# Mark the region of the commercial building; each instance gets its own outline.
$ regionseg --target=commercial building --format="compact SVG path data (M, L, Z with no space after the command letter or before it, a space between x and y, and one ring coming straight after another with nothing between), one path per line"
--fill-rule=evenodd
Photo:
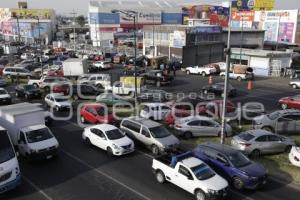
M181 8L175 1L167 1L159 0L149 1L151 0L141 1L136 0L134 1L110 1L106 0L108 1L90 2L89 7L89 22L91 37L94 46L101 46L101 41L110 40L114 40L114 33L121 32L132 32L134 28L134 24L133 20L124 14L120 13L112 13L112 10L128 10L137 12L136 26L138 31L142 32L141 29L146 25L160 25L171 24L175 25L182 24L183 18Z
M25 8L0 8L0 33L5 41L18 41L20 36L20 41L29 44L36 42L38 39L42 44L47 44L51 42L55 33L56 27L56 23L55 14L54 10L46 9L29 9Z
M238 64L241 60L243 65L246 65L252 68L255 75L256 76L268 77L269 76L279 77L282 71L285 71L285 69L289 68L291 64L291 59L292 57L290 52L274 51L259 50L255 49L256 50L248 49L232 48L231 61L233 64L237 63Z

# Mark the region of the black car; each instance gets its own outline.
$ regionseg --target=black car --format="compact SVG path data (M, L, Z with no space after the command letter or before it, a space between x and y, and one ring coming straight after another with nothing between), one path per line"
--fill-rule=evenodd
M37 88L36 88L32 85L19 85L15 87L16 95L16 97L25 97L25 99L39 98L41 97L41 91Z
M205 86L202 88L202 92L205 94L213 94L219 96L223 96L224 90L224 84L225 83L221 82L219 83L218 83L210 85ZM228 96L233 97L237 95L237 90L230 84L228 84Z
M122 74L126 76L134 76L135 75L135 71L134 68L132 69L128 69L124 70ZM147 72L145 71L147 70L143 69L137 68L136 73L137 77L138 76Z
M174 78L173 76L165 75L162 70L152 70L144 74L141 75L145 78L145 83L148 84L152 84L158 86L156 87L161 87L159 86L169 84L174 80Z
M82 84L78 85L72 85L72 97L75 99L95 99L98 95L103 93L104 91L104 89L100 89L91 85L87 84Z

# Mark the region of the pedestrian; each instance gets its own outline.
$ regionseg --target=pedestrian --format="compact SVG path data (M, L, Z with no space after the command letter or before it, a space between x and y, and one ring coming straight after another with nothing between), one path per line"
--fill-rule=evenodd
M173 69L173 76L176 77L176 68L175 64L172 65Z

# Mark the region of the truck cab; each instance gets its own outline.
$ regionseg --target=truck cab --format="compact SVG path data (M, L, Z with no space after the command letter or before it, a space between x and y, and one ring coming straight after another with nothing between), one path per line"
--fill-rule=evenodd
M170 182L188 192L195 195L195 200L220 199L224 198L227 194L228 186L228 182L220 176L212 169L205 163L201 160L193 156L193 152L187 152L174 156L164 156L153 159L152 169L155 175L158 182L163 183L166 181Z
M21 181L21 177L20 170L18 162L14 148L6 129L0 126L0 194L13 189L19 185L20 185Z

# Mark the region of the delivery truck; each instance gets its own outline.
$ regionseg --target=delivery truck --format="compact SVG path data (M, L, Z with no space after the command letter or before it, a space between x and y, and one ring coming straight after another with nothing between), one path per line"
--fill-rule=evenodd
M48 159L53 157L57 154L57 150L59 145L56 139L49 128L45 125L44 110L35 104L27 103L21 103L7 106L0 106L0 125L4 127L8 132L13 144L20 154L21 155L31 160L35 160Z
M84 74L88 73L88 64L87 59L73 58L72 58L65 60L63 63L63 72L65 77L78 77Z
M13 189L20 185L21 181L21 175L19 165L16 154L9 136L7 130L4 128L0 126L0 194Z

